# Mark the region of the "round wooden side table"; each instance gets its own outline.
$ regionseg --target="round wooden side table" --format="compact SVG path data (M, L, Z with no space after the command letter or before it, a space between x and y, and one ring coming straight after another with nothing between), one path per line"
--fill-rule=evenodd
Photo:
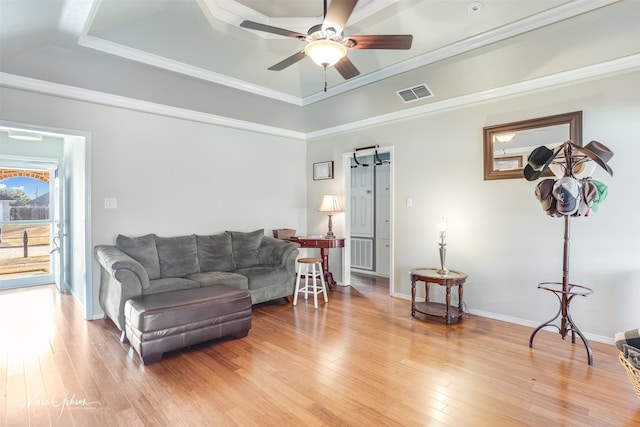
M463 306L463 286L468 274L458 271L450 270L445 274L438 273L438 269L434 268L417 268L410 270L412 299L411 314L413 317L418 312L428 315L443 318L446 324L450 324L454 320L460 319L464 315ZM429 301L429 285L432 283L446 287L446 299L444 304L436 302ZM419 281L424 282L426 293L425 302L416 302L415 298L416 292L416 283ZM458 307L451 308L451 287L458 286Z

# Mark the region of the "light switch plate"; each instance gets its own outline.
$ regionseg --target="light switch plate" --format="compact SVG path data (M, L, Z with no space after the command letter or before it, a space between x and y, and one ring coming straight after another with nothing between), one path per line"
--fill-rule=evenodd
M117 198L104 198L104 208L107 209L116 209L117 207Z

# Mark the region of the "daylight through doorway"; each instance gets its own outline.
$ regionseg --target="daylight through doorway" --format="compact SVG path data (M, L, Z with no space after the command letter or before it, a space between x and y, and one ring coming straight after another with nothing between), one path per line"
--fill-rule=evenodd
M55 171L50 168L34 168L4 167L0 164L0 289L30 286L54 282L52 251L55 251L54 239L52 239L54 211L54 194L52 194Z

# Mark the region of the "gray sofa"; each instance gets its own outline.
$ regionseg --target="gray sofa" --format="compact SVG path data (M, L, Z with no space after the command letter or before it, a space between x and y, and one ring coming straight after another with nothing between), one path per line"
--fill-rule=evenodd
M160 237L154 234L137 237L117 236L116 245L100 245L95 247L94 253L101 266L101 278L99 298L102 309L121 331L125 330L124 308L127 300L139 295L222 284L250 291L252 305L292 295L295 278L295 261L298 255L298 244L265 236L263 229L247 233L234 231L211 235L193 235L173 237Z

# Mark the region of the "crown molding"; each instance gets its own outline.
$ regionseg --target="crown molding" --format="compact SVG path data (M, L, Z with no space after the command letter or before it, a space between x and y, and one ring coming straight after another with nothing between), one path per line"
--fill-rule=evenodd
M95 0L78 40L79 45L106 53L174 72L299 106L306 106L424 66L540 28L620 1L622 0L575 0L531 16L471 37L367 74L332 87L325 92L320 92L304 97L296 96L190 65L99 38L88 34L102 0ZM265 18L256 18L256 20L267 19L269 25L273 25L275 21L232 0L199 0L198 4L211 23L215 12L217 18L239 25L240 16L252 13ZM383 8L389 5L381 2L375 8ZM374 1L366 5L374 11Z
M78 45L152 66L218 84L288 103L301 106L302 102L301 98L270 89L201 68L193 66L158 55L153 54L89 35L89 31L102 4L102 0L86 0L90 4L90 10L84 15L85 21L78 39ZM208 11L207 7L201 5L203 11ZM207 19L211 18L207 13Z
M221 116L192 110L165 105L87 89L40 80L22 76L0 72L0 87L14 88L54 96L137 111L193 121L248 131L301 140L305 140L307 135L303 132L299 132Z
M302 105L309 105L323 100L329 97L338 95L385 79L406 72L461 54L526 33L551 24L574 17L617 2L622 0L597 0L588 2L579 0L569 2L537 14L462 40L376 71L364 75L356 79L345 82L331 88L325 93L320 92L303 98Z
M577 83L581 81L640 69L640 53L632 55L559 73L533 79L415 107L338 126L307 133L294 131L187 109L169 106L101 92L0 72L0 87L12 88L77 100L177 118L248 131L305 141L342 133L413 117L466 106L473 104L562 85Z
M78 41L79 45L124 58L181 74L251 93L299 106L302 106L302 99L298 97L247 82L243 80L237 79L201 68L136 49L120 44L89 35L82 35Z
M248 20L301 33L306 35L310 28L323 22L322 9L318 9L320 13L316 16L289 16L275 17L265 15L235 0L196 0L200 8L204 13L212 26L218 25L214 18L238 27L242 21ZM352 25L394 4L400 0L359 0L357 9L354 9L346 25ZM265 39L282 39L282 36L271 33L242 28L244 30Z
M603 77L612 74L629 71L640 68L640 53L571 70L482 91L428 104L351 123L308 133L306 135L307 140L310 140L390 122L404 119L420 115L424 115L449 109L462 107L477 103L548 88L556 86L577 83L586 79Z

